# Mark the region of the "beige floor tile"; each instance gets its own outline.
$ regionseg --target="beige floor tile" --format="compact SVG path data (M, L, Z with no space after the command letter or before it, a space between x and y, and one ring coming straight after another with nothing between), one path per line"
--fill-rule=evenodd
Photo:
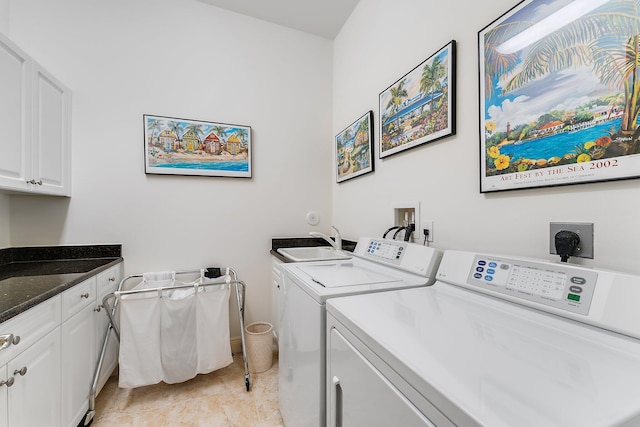
M235 355L233 363L227 367L182 383L170 385L164 383L133 389L119 389L117 375L109 379L96 401L96 412L93 427L156 427L160 426L209 427L281 427L283 423L278 409L278 365L276 359L271 369L263 373L250 375L251 391L246 393L244 378L244 368L241 355Z

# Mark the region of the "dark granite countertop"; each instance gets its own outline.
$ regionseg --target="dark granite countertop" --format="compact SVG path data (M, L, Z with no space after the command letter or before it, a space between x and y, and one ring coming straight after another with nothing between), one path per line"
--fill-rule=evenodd
M0 323L9 319L109 268L123 261L121 254L121 245L93 245L85 246L38 247L10 248L0 250Z
M270 253L281 261L287 263L292 262L277 252L277 248L300 247L329 246L328 242L321 238L308 236L310 237L299 237L277 238L272 238L272 247ZM342 242L342 249L346 251L353 252L357 242L343 239Z

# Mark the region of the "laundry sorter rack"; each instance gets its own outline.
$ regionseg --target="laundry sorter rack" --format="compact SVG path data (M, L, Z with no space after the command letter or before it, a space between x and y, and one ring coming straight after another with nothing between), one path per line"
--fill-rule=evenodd
M107 295L103 298L102 305L106 314L109 318L109 325L105 332L99 360L97 364L91 387L89 399L89 407L84 419L84 426L88 425L93 419L95 415L95 404L99 379L112 330L117 339L121 341L120 326L116 318L116 314L121 297L130 295L151 293L155 293L161 297L164 292L187 291L194 289L196 293L206 287L227 285L234 290L238 311L239 322L241 333L241 346L245 373L244 378L246 391L250 391L250 376L247 357L244 322L244 311L246 288L245 283L237 278L237 274L232 268L204 268L204 269L174 272L174 277L178 275L192 275L199 274L200 278L195 281L186 283L175 280L167 286L164 285L139 289L123 290L126 282L132 279L146 277L146 274L134 274L124 277L120 282L116 291ZM225 274L220 273L224 270Z

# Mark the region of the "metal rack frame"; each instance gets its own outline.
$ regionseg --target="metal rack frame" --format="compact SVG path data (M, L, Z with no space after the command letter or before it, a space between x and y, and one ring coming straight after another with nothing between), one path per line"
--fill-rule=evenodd
M84 419L84 426L91 424L96 412L95 405L98 384L112 329L120 341L120 331L115 318L117 308L119 300L118 296L140 293L159 292L178 289L191 288L197 285L191 284L164 286L146 289L123 291L122 289L125 282L134 278L142 278L144 274L133 274L125 277L121 280L116 291L107 295L103 299L102 304L109 319L109 324L104 337L100 357L95 370L89 397L89 407ZM208 283L197 283L199 287L227 285L234 287L238 309L241 334L241 345L245 374L244 376L246 391L250 391L250 376L246 351L244 320L244 312L246 285L243 281L237 280L237 273L232 269L227 267L225 275L219 274L220 268L212 268L184 271L176 271L174 275L197 274L210 279L225 278L225 280ZM108 302L114 298L113 306Z

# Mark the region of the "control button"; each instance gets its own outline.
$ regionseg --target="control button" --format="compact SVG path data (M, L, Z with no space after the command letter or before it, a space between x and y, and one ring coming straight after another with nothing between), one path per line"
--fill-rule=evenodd
M489 268L490 267L494 268L497 267L497 263L495 262L490 262L489 264Z
M483 272L484 270L484 268L482 267L476 267L476 271L479 272Z
M501 270L509 270L510 266L509 264L501 264L500 267Z
M579 285L583 285L586 284L586 279L581 277L579 277L573 276L575 277L571 277L570 281L575 284Z
M582 287L578 286L571 286L569 289L571 292L579 294L580 293L582 293L583 289Z
M486 261L482 260L479 260L478 263L478 265L483 266L487 265L486 264Z
M482 274L480 273L474 273L474 278L478 279L482 279Z
M490 274L495 274L495 269L491 268L489 268L488 270L487 268L487 273Z
M493 276L489 275L486 275L484 278L485 280L491 282L489 281L493 281Z

